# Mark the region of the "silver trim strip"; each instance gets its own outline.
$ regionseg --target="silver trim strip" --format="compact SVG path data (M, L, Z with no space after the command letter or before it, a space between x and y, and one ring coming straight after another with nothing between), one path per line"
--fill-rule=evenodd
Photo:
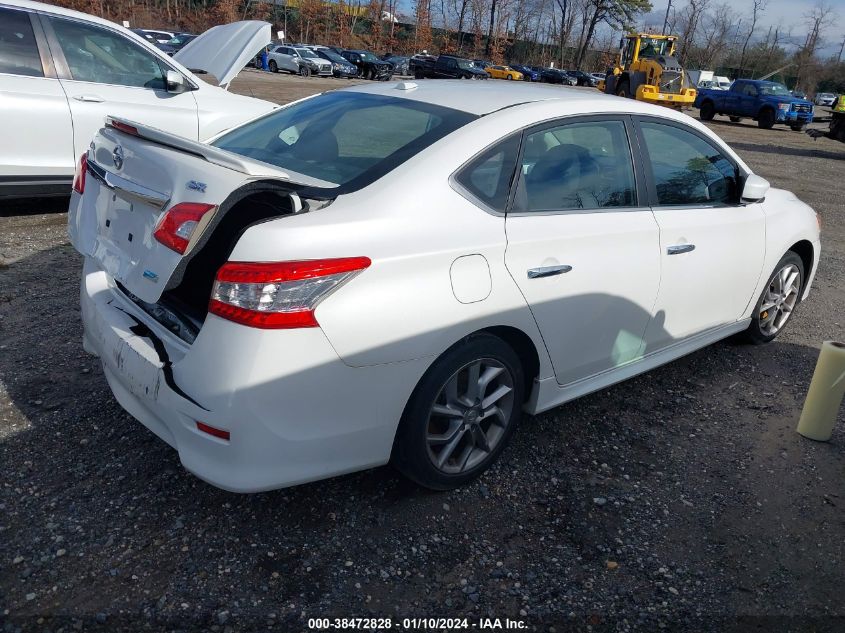
M170 199L169 195L154 190L140 185L107 170L92 160L89 153L89 158L87 164L89 172L109 189L119 192L121 197L134 199L161 209L165 207Z

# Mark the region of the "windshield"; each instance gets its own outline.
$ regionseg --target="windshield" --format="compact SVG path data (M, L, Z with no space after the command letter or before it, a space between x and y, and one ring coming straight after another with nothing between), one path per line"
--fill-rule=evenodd
M458 68L465 70L472 70L476 68L473 62L463 59L458 59L457 64Z
M297 48L295 49L301 57L306 58L320 58L312 50L303 48Z
M347 64L350 62L338 54L328 50L322 50L320 53L331 61L338 63Z
M178 35L168 40L167 44L172 45L180 45L189 42L197 36L191 35Z
M361 93L328 92L281 109L226 134L212 144L217 147L340 186L343 191L357 190L370 184L430 145L476 118L469 113L406 99Z
M363 61L370 62L376 62L380 61L373 53L367 52L361 52L360 55Z
M760 93L767 96L791 96L791 94L784 84L770 82L760 83L759 87Z
M667 55L670 48L670 41L665 39L653 38L641 38L640 56L645 57Z

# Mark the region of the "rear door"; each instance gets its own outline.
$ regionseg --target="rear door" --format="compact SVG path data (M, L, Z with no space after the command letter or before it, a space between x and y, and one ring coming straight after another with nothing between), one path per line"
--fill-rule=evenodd
M660 229L661 282L655 309L656 316L645 337L649 350L655 350L711 329L736 322L748 306L762 271L765 253L765 218L761 203L740 204L740 174L735 163L703 134L681 123L654 118L637 118L645 167L649 171L653 185L650 192L654 214Z
M643 337L651 319L660 276L658 227L645 199L642 174L634 166L629 140L633 132L628 116L567 119L539 126L525 132L518 183L506 221L506 266L522 292L536 320L551 357L559 384L568 384L639 359L644 352Z
M21 9L0 7L0 114L0 186L8 192L13 187L37 182L41 186L69 187L74 168L73 131L67 98L55 73L51 57L35 14Z
M75 153L76 157L85 151L95 134L103 126L106 115L115 115L144 123L194 140L198 139L198 117L196 101L191 91L178 94L167 93L164 74L169 67L154 53L117 30L74 19L50 16L41 20L55 57L60 80L68 99L72 116Z

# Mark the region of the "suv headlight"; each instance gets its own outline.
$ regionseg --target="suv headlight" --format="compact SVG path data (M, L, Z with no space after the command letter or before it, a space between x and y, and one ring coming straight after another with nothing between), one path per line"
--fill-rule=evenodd
M780 103L779 102L778 107L780 110L788 111L790 109L791 105L787 103Z

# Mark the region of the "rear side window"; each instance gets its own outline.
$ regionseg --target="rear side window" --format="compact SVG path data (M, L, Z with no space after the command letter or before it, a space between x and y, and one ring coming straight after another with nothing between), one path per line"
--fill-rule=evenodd
M655 182L659 206L684 205L715 205L735 203L738 199L738 182L736 166L716 148L696 134L677 127L651 122L642 122L641 127Z
M343 187L341 192L359 189L371 183L435 142L476 118L469 113L406 99L361 93L332 91L281 109L232 131L217 140L215 146Z
M160 90L165 90L164 74L155 55L137 45L129 39L110 30L65 19L49 18L59 40L73 80Z
M0 73L39 77L43 77L44 73L32 27L28 13L11 9L0 8Z
M514 210L520 212L547 211L560 211L637 206L633 165L625 125L621 120L572 123L546 128L526 135L522 160L522 175L515 199Z
M471 194L486 205L495 210L501 212L505 211L514 174L518 155L520 135L516 134L487 149L458 172L456 178L457 182Z

